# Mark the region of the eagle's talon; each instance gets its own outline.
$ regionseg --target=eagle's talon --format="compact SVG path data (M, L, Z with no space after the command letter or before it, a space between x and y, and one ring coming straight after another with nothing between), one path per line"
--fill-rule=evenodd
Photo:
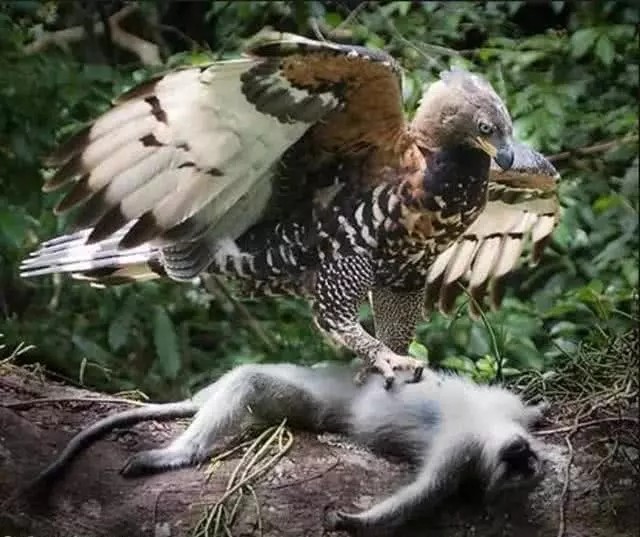
M424 368L423 366L420 366L416 367L413 373L413 377L409 380L408 379L407 383L417 383L421 381L423 376Z
M413 376L405 382L412 383L416 383L421 381L424 373L424 364L419 360L409 356L405 356L393 353L383 352L378 355L371 363L368 369L381 373L384 378L384 385L385 389L390 389L394 383L396 378L395 371L412 371Z

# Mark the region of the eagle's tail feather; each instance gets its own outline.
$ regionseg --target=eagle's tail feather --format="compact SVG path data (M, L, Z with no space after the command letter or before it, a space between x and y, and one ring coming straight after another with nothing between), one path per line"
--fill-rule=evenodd
M92 230L87 229L52 239L43 243L39 249L31 253L20 265L20 276L25 277L32 277L56 273L71 273L72 277L107 284L116 284L128 282L153 279L163 275L164 271L159 261L160 257L158 248L148 243L129 249L120 249L118 244L130 226L126 226L107 239L93 244L85 244Z

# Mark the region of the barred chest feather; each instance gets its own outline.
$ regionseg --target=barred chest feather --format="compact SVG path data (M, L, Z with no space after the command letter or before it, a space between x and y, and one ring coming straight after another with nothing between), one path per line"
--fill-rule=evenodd
M435 257L448 248L477 218L487 204L490 157L481 150L464 146L440 151L434 155L424 176L424 195L417 206L413 203L402 203L403 192L399 192L401 212L397 229L384 235L377 258L377 278L380 285L399 290L412 291L423 287L428 269Z
M380 185L364 195L360 192L357 203L349 206L349 193L339 193L328 211L318 215L315 223L319 238L319 261L328 257L358 254L371 256L375 263L377 285L407 291L421 288L424 284L428 268L436 256L446 249L474 222L486 205L490 159L484 152L466 146L436 153L426 172L423 183L424 195L416 204L415 197L409 201L402 187L395 184Z
M408 197L401 183L384 183L366 191L350 189L339 182L317 193L312 210L308 207L292 215L291 219L269 230L263 229L246 235L240 243L241 250L256 253L268 249L268 255L254 257L253 273L279 273L278 277L266 283L257 277L254 286L264 289L265 285L278 293L289 285L293 294L299 294L301 282L324 262L347 256L366 256L374 261L376 285L399 290L417 290L424 286L428 268L438 254L450 246L479 215L487 201L489 158L481 151L469 148L461 148L436 155L424 175L422 198L416 202L415 196Z

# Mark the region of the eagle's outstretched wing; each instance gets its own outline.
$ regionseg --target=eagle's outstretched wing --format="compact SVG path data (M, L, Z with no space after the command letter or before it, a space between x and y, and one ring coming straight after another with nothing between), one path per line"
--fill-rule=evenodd
M236 237L261 219L273 193L274 163L315 124L314 141L318 151L359 153L376 145L393 144L392 136L404 129L399 69L395 61L387 54L359 47L320 42L289 34L267 33L257 37L247 46L247 58L213 63L171 72L138 86L121 97L113 108L62 146L50 159L50 164L59 168L43 189L52 191L72 182L72 187L56 207L58 213L78 207L77 228L91 228L87 243L98 243L128 225L127 233L120 236L120 248L135 248L150 241L159 245L190 240L213 228L219 236Z
M425 312L429 313L436 308L446 314L450 314L457 298L463 289L461 281L465 281L470 295L469 310L472 316L476 316L485 296L489 290L489 303L494 308L499 307L502 299L501 280L516 267L525 246L530 242L532 246L532 262L537 263L559 219L559 207L556 186L559 175L553 166L543 155L522 143L515 144L514 164L510 170L504 171L492 166L488 205L479 217L452 246L440 255L431 266L427 278L425 301Z

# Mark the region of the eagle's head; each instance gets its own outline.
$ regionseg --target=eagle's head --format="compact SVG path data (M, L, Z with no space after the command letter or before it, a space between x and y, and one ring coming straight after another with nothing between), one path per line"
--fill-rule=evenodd
M490 155L502 169L509 169L513 163L512 124L509 114L503 102L489 83L480 76L458 68L453 68L440 74L440 80L430 85L424 93L412 123L412 129L420 146L430 150L457 145L467 145L478 148Z

